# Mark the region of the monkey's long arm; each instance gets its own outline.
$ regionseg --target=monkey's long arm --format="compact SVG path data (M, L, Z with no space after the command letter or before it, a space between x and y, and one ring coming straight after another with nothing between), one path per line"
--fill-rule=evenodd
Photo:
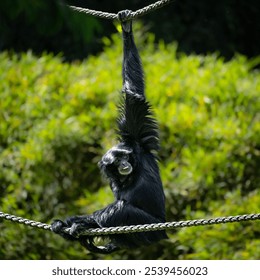
M144 96L144 82L143 71L141 61L134 40L132 29L132 21L126 21L122 23L123 40L124 44L124 57L122 73L123 79L123 92L128 93L136 94ZM127 16L128 11L121 11L121 17Z
M65 221L57 220L52 224L52 230L69 240L79 240L80 243L92 252L105 253L111 253L119 248L111 243L109 243L105 246L100 247L93 244L93 238L82 236L78 238L73 236L81 235L79 234L87 228L110 227L124 225L131 225L162 222L157 218L156 218L142 210L122 200L118 200L103 209L97 211L90 215L68 217ZM163 233L159 231L160 232L146 233L145 235L142 233L132 234L132 238L127 241L124 235L117 235L117 244L121 242L128 245L129 247L147 244L147 245L158 240L162 239ZM64 233L63 229L69 227L70 227L70 234Z
M110 227L119 226L123 224L126 225L126 224L131 225L137 224L154 223L161 221L143 210L139 208L134 206L127 202L123 200L118 200L104 208L97 211L90 215L76 216L71 217L67 218L64 222L60 220L56 220L52 226L52 230L57 233L61 234L64 228L71 227L70 234L63 233L63 236L68 239L76 239L75 236L79 235L81 231L87 228Z
M125 10L120 13L119 16L122 22L123 38L123 47L124 51L123 58L123 91L125 94L124 104L121 109L121 115L118 121L120 140L130 144L137 143L145 150L148 152L152 151L157 151L159 148L159 140L157 124L152 114L149 103L146 101L144 91L144 80L141 60L135 44L132 29L132 21L123 21L131 11Z

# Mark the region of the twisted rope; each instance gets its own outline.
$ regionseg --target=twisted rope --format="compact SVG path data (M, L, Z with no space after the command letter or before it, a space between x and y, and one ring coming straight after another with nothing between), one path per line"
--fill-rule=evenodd
M142 232L162 230L187 227L212 225L246 221L260 220L260 213L255 214L248 214L233 216L212 218L210 219L204 219L192 220L173 222L160 223L139 225L125 226L114 227L100 228L93 228L87 229L81 232L80 235L96 236L114 234L122 234L138 232ZM47 224L30 220L3 212L0 212L0 218L1 218L29 226L51 231L51 226ZM70 233L70 228L66 228L63 232Z
M7 214L9 213L0 212L0 218L1 218L12 221L13 222L28 225L26 226L34 227L42 229L49 230L51 231L51 226L47 224L27 219L18 216Z
M174 0L160 0L143 8L136 11L131 12L127 18L126 20L131 20L144 15L150 12L160 8L168 4ZM113 20L118 19L118 14L105 12L93 10L85 8L78 7L71 5L69 5L70 8L78 12L81 12L86 14L101 18Z
M150 224L139 225L127 226L111 227L105 228L87 229L80 233L80 235L90 235L95 236L99 235L118 234L128 233L141 232L164 230L184 227L201 226L211 225L245 221L254 220L260 220L260 213L256 214L249 214L233 216L226 217L222 217L207 219L191 220L175 222L158 223Z

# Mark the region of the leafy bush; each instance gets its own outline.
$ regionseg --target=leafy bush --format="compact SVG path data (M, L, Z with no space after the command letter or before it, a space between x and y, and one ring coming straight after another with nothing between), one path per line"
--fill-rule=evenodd
M97 163L105 151L115 143L115 123L117 101L120 95L122 50L120 35L114 35L111 39L103 39L107 49L97 57L90 57L82 63L69 64L62 62L62 58L49 55L36 57L29 52L19 55L4 53L0 54L0 96L0 207L1 211L49 223L54 218L63 218L70 215L90 213L104 206L114 199L109 187L100 176ZM167 220L191 219L259 212L260 199L259 188L260 107L259 98L260 85L259 72L253 69L259 59L250 60L238 55L228 63L216 55L200 56L176 55L176 44L166 45L162 42L155 46L152 34L144 39L141 33L137 34L147 80L147 95L153 106L160 125L162 146L161 153L161 170L167 201ZM91 259L95 258L128 259L256 259L260 258L259 242L260 224L256 222L229 224L169 231L169 239L149 247L130 251L125 250L105 257L87 252L76 243L70 243L51 233L3 221L0 225L0 259Z

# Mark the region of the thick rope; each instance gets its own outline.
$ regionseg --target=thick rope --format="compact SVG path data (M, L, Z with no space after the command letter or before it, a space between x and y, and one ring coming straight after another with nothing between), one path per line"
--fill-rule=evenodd
M27 225L33 227L39 228L41 229L50 230L51 232L51 226L47 224L30 220L17 216L8 214L9 213L0 212L0 218L2 218L14 222Z
M150 12L160 8L168 4L174 0L160 0L143 8L136 11L131 12L127 18L125 19L127 20L131 20L144 15ZM93 10L85 8L78 7L70 5L69 6L70 8L78 12L80 12L97 17L113 20L118 19L118 14L113 13L109 13L100 11Z
M248 214L233 216L212 218L210 219L205 219L191 220L175 222L158 223L152 224L137 225L129 226L110 227L104 228L93 228L87 229L81 232L80 235L96 236L114 234L124 234L128 233L141 232L163 230L186 227L199 226L205 226L209 225L230 223L237 222L247 221L260 220L260 213L255 214ZM30 226L51 231L51 226L47 224L30 220L3 212L0 212L0 218L2 218L14 222ZM66 228L64 231L69 234L70 228Z
M221 217L209 219L189 220L185 221L173 222L160 223L150 224L138 225L128 226L110 227L106 228L88 229L80 233L80 235L90 235L95 236L99 235L116 234L128 233L141 232L151 231L164 230L178 228L182 227L203 226L217 224L221 224L228 223L245 221L254 220L260 220L260 213L256 214L250 214L234 216L225 217Z

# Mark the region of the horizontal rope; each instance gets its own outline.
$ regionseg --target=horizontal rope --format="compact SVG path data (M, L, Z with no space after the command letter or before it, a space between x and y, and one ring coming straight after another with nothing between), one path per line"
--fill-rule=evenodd
M17 216L2 212L0 212L0 218L1 218L12 221L13 222L28 225L26 226L34 227L42 229L49 230L51 231L51 225L46 224L44 223L38 222L31 220L27 219Z
M190 220L184 221L170 222L139 225L126 226L112 227L103 228L87 229L81 232L80 235L88 235L95 236L99 235L118 234L122 234L138 232L142 232L162 230L187 227L198 226L202 226L228 223L245 221L254 220L260 220L260 213L258 214L249 214L234 216L225 217L221 217L209 219Z
M84 230L80 235L96 236L114 234L122 234L138 232L142 232L162 230L166 230L170 229L187 227L198 226L205 226L209 225L230 223L237 222L247 221L260 220L260 213L255 214L248 214L233 216L212 218L210 219L199 219L182 221L161 223L149 224L124 226L114 227L92 228ZM14 222L27 225L27 226L34 227L51 231L51 225L27 219L6 213L0 211L0 218L2 218ZM69 233L70 228L66 228L63 232Z
M144 15L150 12L160 8L168 4L174 0L160 0L162 1L158 1L145 7L136 11L132 11L127 18L127 20L131 20ZM85 14L101 18L113 20L118 19L118 14L105 12L99 11L94 10L86 8L78 7L72 5L68 5L70 8L78 12L85 13Z

